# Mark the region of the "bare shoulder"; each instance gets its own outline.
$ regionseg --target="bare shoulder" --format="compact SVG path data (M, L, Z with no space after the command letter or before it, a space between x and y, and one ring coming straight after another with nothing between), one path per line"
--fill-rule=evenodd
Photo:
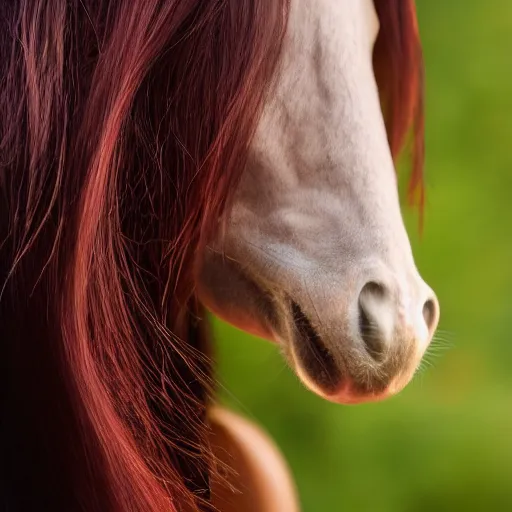
M299 512L300 508L294 483L289 469L283 457L273 441L261 428L244 418L224 408L214 407L210 412L210 422L212 429L211 442L221 466L221 474L226 475L226 481L212 481L212 491L213 503L220 512L242 511L247 512ZM231 468L227 472L225 466Z

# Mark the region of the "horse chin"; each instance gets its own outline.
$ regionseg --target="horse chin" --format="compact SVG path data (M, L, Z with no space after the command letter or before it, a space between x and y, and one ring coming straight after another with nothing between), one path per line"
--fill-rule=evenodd
M381 391L367 391L365 392L357 391L357 387L352 380L347 379L337 390L323 390L313 384L302 376L299 370L298 375L301 380L307 388L325 400L338 404L349 405L356 405L366 403L372 403L382 401L392 397L397 394L406 386L407 382L400 384L393 382L386 388Z
M335 378L324 371L317 374L312 374L310 366L306 361L297 358L297 354L292 350L291 364L301 383L309 390L320 397L333 403L349 405L383 401L400 393L411 381L419 364L410 364L402 371L392 378L384 380L369 376L363 381L352 376L348 369L338 370ZM367 374L371 374L370 368Z

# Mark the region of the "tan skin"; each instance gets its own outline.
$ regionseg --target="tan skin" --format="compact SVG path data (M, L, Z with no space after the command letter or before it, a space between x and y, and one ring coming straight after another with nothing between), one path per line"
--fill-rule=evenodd
M212 428L211 441L215 454L219 460L220 473L225 476L225 481L214 480L211 487L213 505L221 512L299 512L300 508L296 490L288 467L282 456L273 442L261 429L235 413L216 406L210 413L210 423Z

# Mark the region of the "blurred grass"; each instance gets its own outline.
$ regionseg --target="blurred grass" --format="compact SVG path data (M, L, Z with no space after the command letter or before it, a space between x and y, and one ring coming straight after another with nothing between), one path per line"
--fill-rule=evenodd
M250 337L215 320L222 401L263 425L280 445L294 473L305 512L350 511L404 512L441 511L512 511L512 343L509 336L512 326L512 78L511 58L512 2L507 0L419 0L417 4L426 65L427 157L427 205L423 238L418 238L416 214L404 211L419 270L439 296L442 313L441 329L448 331L453 347L397 397L383 403L351 407L328 404L304 389L286 366L274 345Z

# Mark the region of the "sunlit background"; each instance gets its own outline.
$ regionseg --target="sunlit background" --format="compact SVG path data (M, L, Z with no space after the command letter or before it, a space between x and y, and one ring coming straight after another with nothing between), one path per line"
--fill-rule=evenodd
M279 444L294 473L304 512L355 511L399 512L482 511L512 511L512 341L509 334L512 329L512 6L511 0L418 0L417 5L426 66L427 158L426 166L427 202L424 233L420 240L417 230L417 215L403 207L417 262L422 275L437 292L441 305L440 345L448 349L428 359L431 364L402 394L384 403L352 407L329 404L304 389L284 363L274 346L215 322L223 402L262 425Z

